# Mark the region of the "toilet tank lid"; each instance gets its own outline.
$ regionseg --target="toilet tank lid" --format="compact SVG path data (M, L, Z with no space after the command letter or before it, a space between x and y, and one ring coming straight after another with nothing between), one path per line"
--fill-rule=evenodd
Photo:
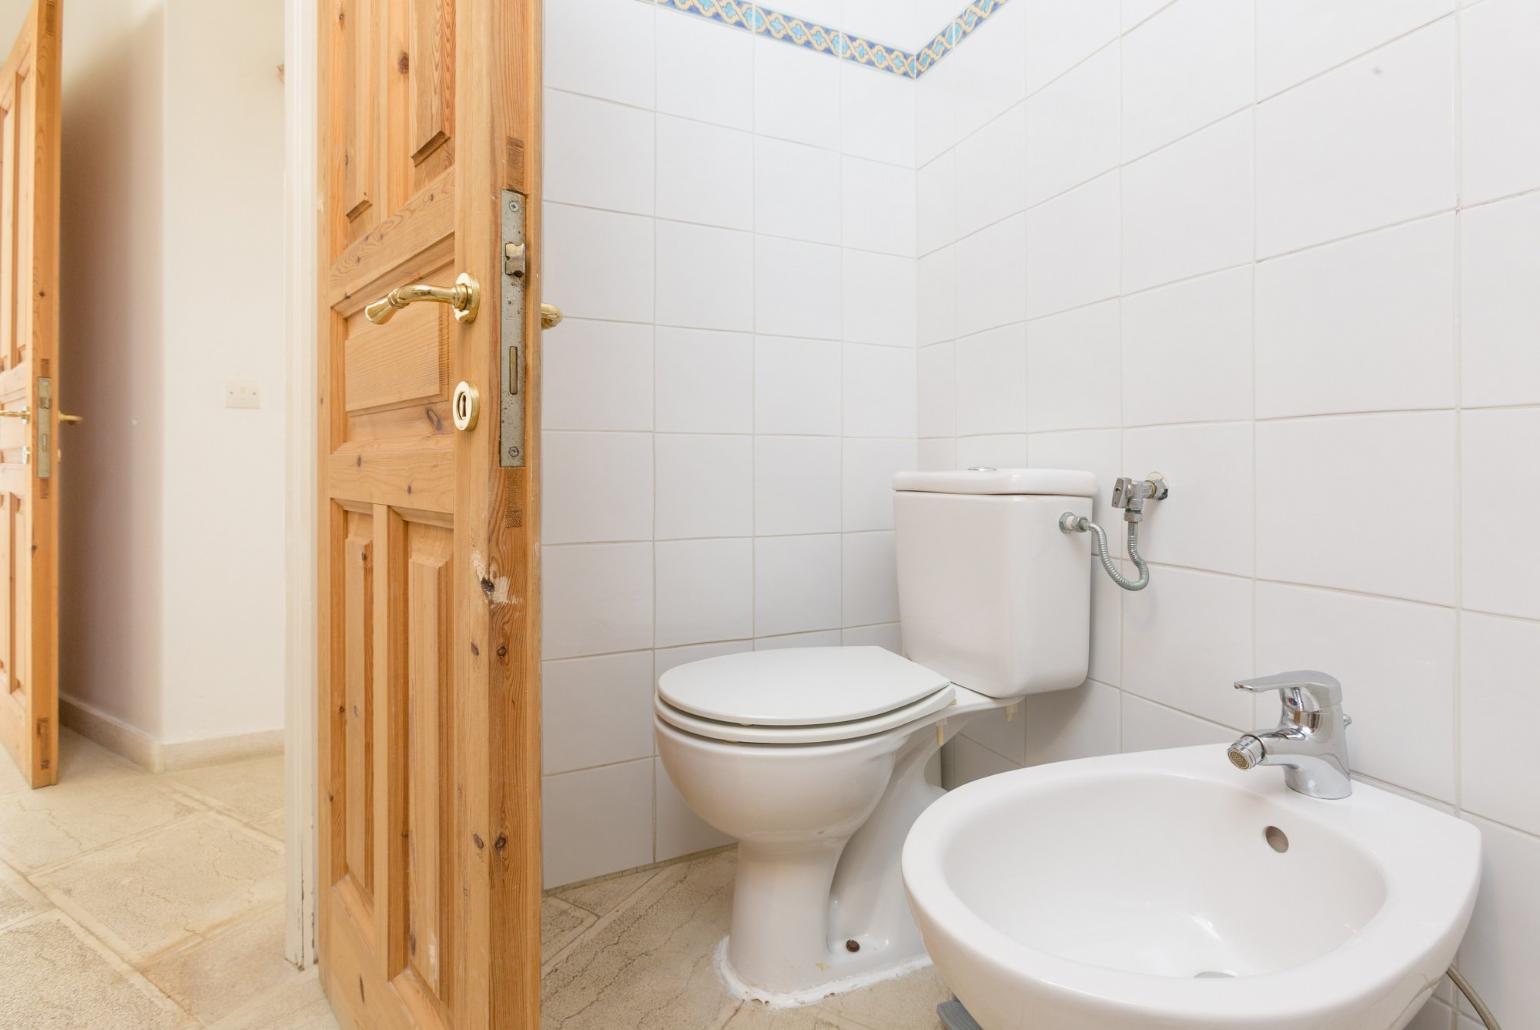
M912 492L990 495L1040 495L1094 497L1097 486L1095 477L1090 471L1032 468L975 468L966 470L926 472L908 471L895 473L894 486L895 491Z

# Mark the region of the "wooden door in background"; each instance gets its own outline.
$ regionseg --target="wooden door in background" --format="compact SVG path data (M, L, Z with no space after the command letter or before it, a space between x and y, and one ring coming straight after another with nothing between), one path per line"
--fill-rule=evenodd
M32 787L48 786L58 781L57 621L59 488L58 435L59 358L58 345L60 90L60 6L57 0L39 0L32 7L0 73L0 503L0 740Z
M401 1027L530 1028L538 1025L540 847L539 843L538 260L518 275L527 284L523 319L506 307L501 219L511 196L524 208L530 252L538 255L540 0L321 0L319 41L320 166L319 487L318 948L323 986L342 1025L377 1030ZM527 405L522 436L499 424L506 363ZM457 428L455 396L460 383L480 394L476 424ZM480 283L479 309L472 320L455 285L463 274ZM446 288L436 294L396 293L400 307L369 308L398 288L417 284ZM522 468L499 460L509 445L522 451Z

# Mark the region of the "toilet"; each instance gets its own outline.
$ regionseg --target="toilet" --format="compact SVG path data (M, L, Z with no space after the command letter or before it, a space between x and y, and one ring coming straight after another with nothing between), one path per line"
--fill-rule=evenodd
M943 792L926 774L940 746L978 713L1013 705L1026 695L1075 687L1085 680L1089 652L1090 576L1088 535L1061 533L1057 522L1064 512L1090 516L1096 483L1090 472L1045 469L977 469L953 472L901 472L894 479L898 595L904 658L878 647L823 647L765 650L715 657L678 666L660 676L655 695L655 728L660 758L686 803L706 822L739 842L730 928L719 957L722 975L740 995L776 1004L799 1004L901 974L929 961L906 903L899 867L900 849L915 818Z

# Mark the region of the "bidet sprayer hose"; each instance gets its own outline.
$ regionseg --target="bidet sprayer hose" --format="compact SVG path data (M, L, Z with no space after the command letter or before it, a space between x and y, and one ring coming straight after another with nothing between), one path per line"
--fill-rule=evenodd
M1130 521L1127 526L1127 547L1129 556L1139 574L1138 579L1130 579L1122 574L1109 554L1105 530L1085 516L1075 516L1071 513L1065 513L1060 520L1060 528L1065 532L1088 532L1092 534L1095 549L1103 568L1114 583L1126 591L1142 591L1150 582L1148 567L1138 549L1138 524Z

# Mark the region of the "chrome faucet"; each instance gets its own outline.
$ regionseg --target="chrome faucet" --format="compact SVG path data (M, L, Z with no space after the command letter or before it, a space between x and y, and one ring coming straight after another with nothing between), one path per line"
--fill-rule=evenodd
M1343 713L1341 683L1331 675L1314 670L1301 670L1235 682L1235 688L1256 693L1276 690L1281 693L1283 706L1279 725L1272 731L1244 735L1230 745L1227 754L1232 764L1245 771L1261 765L1276 765L1285 767L1285 785L1301 794L1322 799L1344 799L1352 790L1345 730L1352 720Z

